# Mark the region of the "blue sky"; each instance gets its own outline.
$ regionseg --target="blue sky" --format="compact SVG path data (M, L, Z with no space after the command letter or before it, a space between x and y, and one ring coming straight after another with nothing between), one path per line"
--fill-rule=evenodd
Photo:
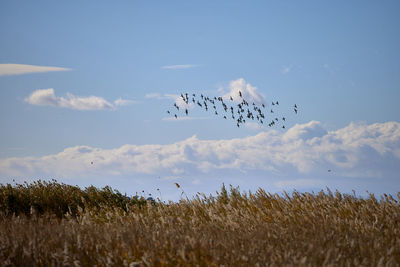
M182 184L186 193L213 192L224 183L238 185L244 190L260 187L273 192L296 189L306 191L323 189L327 186L349 193L353 189L362 195L366 191L396 193L400 187L400 104L400 44L399 19L400 4L396 1L162 1L70 1L61 3L52 1L0 1L0 182L55 178L60 181L85 186L92 184L102 186L107 184L129 194L142 191L155 193L158 187L166 199L176 199L181 194L173 186L174 181ZM189 120L170 120L166 113L181 92L218 96L253 87L266 103L276 99L280 101L279 114L287 117L286 129L263 127L252 124L239 128L231 121L226 121L196 108L190 109ZM294 102L299 106L299 114L295 115L292 109Z

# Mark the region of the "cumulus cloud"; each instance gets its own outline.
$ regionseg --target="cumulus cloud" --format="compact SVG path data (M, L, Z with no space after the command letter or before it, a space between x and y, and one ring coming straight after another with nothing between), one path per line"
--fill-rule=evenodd
M38 66L34 65L18 64L0 64L0 76L15 75L27 74L32 73L48 72L59 71L69 71L72 69L59 67L49 66Z
M233 174L237 177L247 178L249 174L256 173L266 179L272 175L286 177L296 174L305 176L310 178L296 180L292 179L275 185L281 187L291 185L309 185L315 183L314 179L322 174L326 175L328 169L334 170L334 174L343 177L375 178L392 176L397 177L400 170L400 123L396 122L379 123L369 125L352 123L348 126L335 131L323 131L320 122L312 121L306 124L296 125L284 134L275 130L265 131L249 137L224 140L202 140L194 136L182 141L166 145L127 145L114 149L104 149L85 146L70 147L59 153L42 157L0 158L0 176L22 176L29 177L33 176L66 177L86 177L93 174L100 177L105 175L118 176L123 175L131 177L149 174L153 175L172 176L180 175L186 177L198 178L202 175L219 175L224 173Z
M189 64L183 64L179 65L168 65L161 67L164 69L187 69L196 67L199 65Z
M82 97L76 96L70 93L67 93L66 97L60 97L56 96L53 87L48 89L39 89L33 92L29 97L25 98L25 101L32 105L47 106L60 107L73 109L80 110L94 110L113 109L117 106L128 105L134 102L131 100L125 100L120 98L111 103L107 101L102 97L94 96Z
M250 103L255 102L253 103L260 104L266 104L265 99L263 95L259 93L257 87L253 86L249 83L246 82L244 78L239 78L239 79L231 81L229 85L229 92L224 95L223 98L226 99L230 99L231 96L235 102L242 102L242 98L240 96L239 92L241 92L243 98Z

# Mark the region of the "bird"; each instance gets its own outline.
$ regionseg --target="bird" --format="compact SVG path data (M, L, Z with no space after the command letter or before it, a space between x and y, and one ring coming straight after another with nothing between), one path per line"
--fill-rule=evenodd
M331 172L330 168L329 170L328 168L328 172Z
M91 163L93 166L93 161Z
M197 106L207 111L212 107L215 115L221 114L221 118L228 120L231 116L237 127L240 127L240 124L245 124L247 119L247 121L254 120L258 123L263 124L267 120L262 108L266 108L267 104L263 103L258 104L254 101L247 101L250 99L245 99L242 90L237 91L241 99L241 101L231 106L224 102L224 98L221 96L216 96L210 97L204 94L197 94L191 93L191 94L184 92L179 95L187 105L192 102ZM176 101L173 105L178 111L173 115L177 119L180 111L188 116L189 111L187 107L180 107ZM278 125L279 117L277 110L270 109L270 113L276 113L277 117L273 119L268 125L270 127ZM279 101L271 101L271 106L279 105ZM294 104L294 112L298 114L297 104ZM233 96L229 94L230 101L235 101ZM168 114L174 114L170 110L166 110ZM281 116L282 121L286 121L286 118ZM285 125L281 124L282 129L286 129ZM223 110L219 112L219 107ZM227 112L232 113L227 115Z

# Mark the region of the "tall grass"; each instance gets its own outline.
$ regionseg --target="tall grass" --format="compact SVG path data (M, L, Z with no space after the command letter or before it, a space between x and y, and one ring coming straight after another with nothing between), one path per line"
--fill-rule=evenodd
M7 185L0 187L1 216L0 231L0 261L5 265L18 265L125 266L288 266L398 266L400 262L400 193L396 199L391 196L382 196L379 200L372 194L366 199L330 191L314 194L297 192L281 195L267 193L261 189L254 193L243 193L232 187L228 190L223 186L216 196L197 195L194 199L183 199L177 203L148 202L141 198L124 196L110 188L83 190L54 182L50 183L38 182L14 187ZM50 205L50 198L57 202ZM23 203L23 208L18 208L19 203Z

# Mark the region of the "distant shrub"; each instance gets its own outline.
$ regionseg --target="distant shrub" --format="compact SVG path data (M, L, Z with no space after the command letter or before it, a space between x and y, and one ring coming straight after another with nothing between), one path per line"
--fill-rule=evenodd
M29 216L33 212L39 214L45 214L43 213L53 214L59 218L63 217L67 212L74 217L80 209L83 210L87 209L94 210L98 210L102 208L115 209L119 209L126 211L129 206L136 205L140 206L146 203L145 199L140 199L138 196L130 197L121 194L118 190L114 190L109 186L99 189L93 186L89 186L83 190L77 186L73 186L62 183L58 183L55 179L49 182L39 180L30 184L26 183L13 186L9 184L4 185L0 183L0 209L6 216L24 214Z

